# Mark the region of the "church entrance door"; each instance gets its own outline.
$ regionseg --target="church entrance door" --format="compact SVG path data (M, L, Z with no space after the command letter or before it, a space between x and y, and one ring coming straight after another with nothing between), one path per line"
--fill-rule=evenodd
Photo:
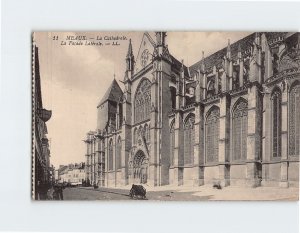
M139 183L143 184L147 183L148 169L148 163L145 155L143 151L139 150L136 154L133 161L133 177L134 183Z

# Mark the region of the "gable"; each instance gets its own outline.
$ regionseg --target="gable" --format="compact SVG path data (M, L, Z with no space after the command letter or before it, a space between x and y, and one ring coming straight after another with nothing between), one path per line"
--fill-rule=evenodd
M154 51L155 43L154 41L149 34L149 33L145 32L143 36L136 59L135 64L135 73L139 72L141 70L145 67L152 62L152 55Z

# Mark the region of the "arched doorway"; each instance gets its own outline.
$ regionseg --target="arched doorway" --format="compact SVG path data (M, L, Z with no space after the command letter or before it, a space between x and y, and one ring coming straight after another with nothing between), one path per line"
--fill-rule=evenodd
M144 184L147 183L148 173L148 160L145 155L143 151L139 150L134 157L133 162L133 179L134 183L140 183Z

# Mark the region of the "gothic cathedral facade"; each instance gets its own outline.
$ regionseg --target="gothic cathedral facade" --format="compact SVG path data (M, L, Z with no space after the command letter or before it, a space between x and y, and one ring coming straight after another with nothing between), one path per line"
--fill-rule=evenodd
M153 186L172 185L185 185L196 186L218 182L222 186L234 185L255 187L260 186L297 186L299 181L300 119L300 33L261 33L254 33L224 48L207 57L202 56L200 62L188 67L171 55L166 44L166 32L156 32L154 40L148 33L144 33L136 60L133 54L131 40L126 57L126 69L123 82L124 86L123 91L115 80L114 80L97 107L98 111L97 130L88 132L85 142L87 146L86 161L86 179L91 184L110 187L141 183Z

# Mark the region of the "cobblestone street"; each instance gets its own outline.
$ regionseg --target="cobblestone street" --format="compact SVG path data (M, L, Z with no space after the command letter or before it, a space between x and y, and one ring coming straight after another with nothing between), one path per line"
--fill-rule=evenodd
M298 200L298 188L271 188L267 187L249 188L229 187L219 190L207 186L201 187L163 187L147 188L147 196L146 200L139 200L144 201L150 200L153 201L190 201L223 200ZM123 189L117 188L101 188L95 189L88 187L82 187L68 188L64 189L64 200L123 200L136 201L136 199L131 199L129 195L130 186L128 186Z

